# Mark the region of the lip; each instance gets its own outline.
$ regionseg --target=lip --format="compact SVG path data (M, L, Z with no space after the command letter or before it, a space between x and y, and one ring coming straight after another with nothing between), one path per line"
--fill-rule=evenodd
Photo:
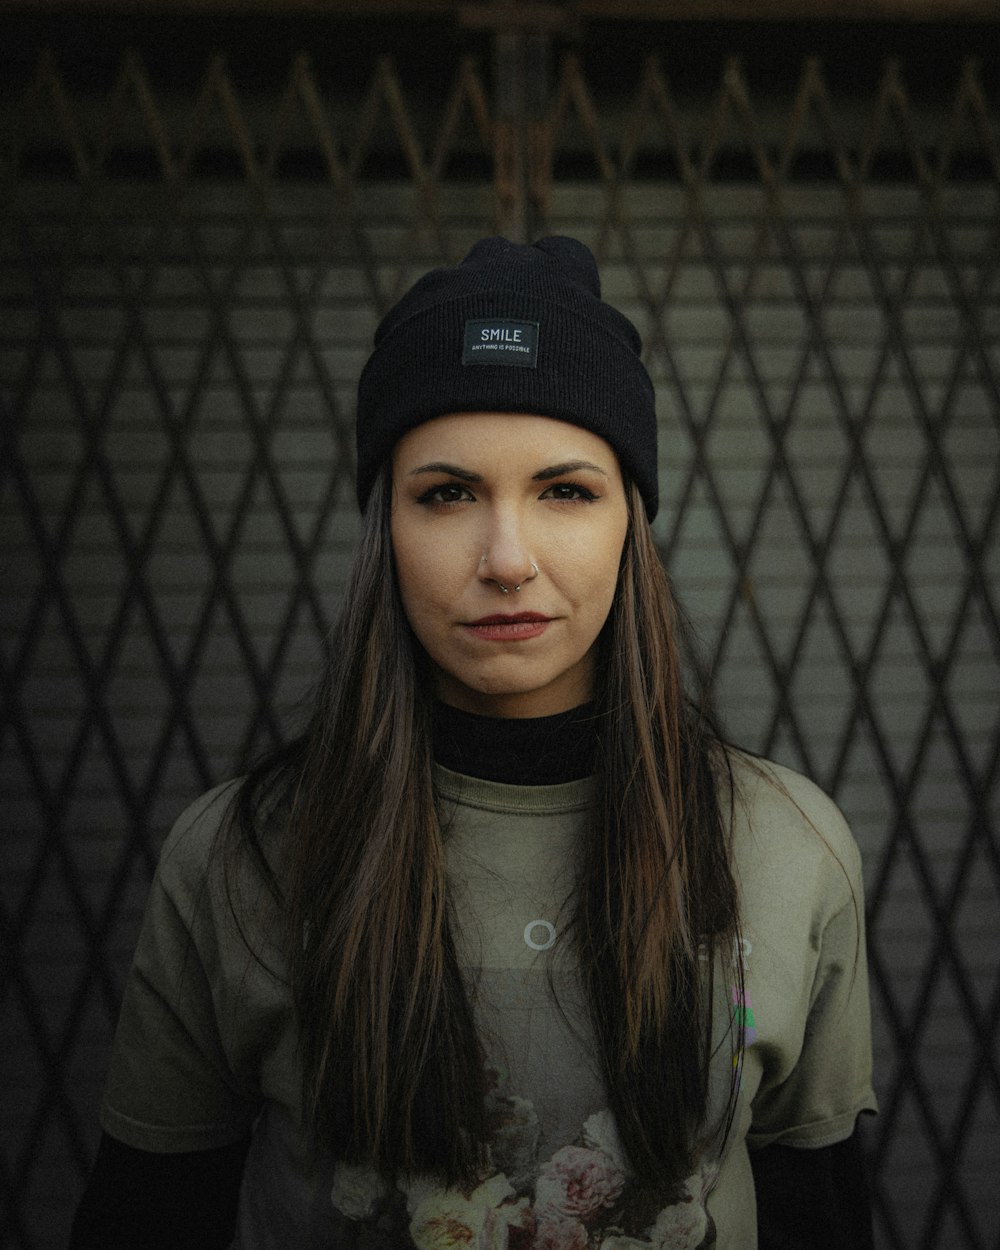
M513 614L492 614L464 624L464 629L476 637L485 641L508 642L524 641L540 636L548 627L552 619L542 614L531 612L522 612Z

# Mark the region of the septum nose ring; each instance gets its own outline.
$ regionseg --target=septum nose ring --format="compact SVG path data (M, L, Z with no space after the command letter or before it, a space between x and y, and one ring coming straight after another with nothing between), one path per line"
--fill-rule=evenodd
M505 595L510 593L510 588L497 581L496 583L501 591ZM533 571L532 578L538 575L538 565L531 561L531 566ZM515 593L519 592L523 583L519 583L513 587Z

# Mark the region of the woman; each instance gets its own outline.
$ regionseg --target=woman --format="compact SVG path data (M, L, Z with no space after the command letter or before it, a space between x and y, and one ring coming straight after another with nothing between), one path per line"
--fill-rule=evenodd
M383 321L358 391L358 486L364 529L329 666L307 732L241 783L214 791L183 816L165 845L122 1013L103 1114L105 1136L75 1227L74 1246L404 1247L695 1248L771 1246L871 1245L855 1119L873 1106L859 855L835 807L803 778L724 747L680 689L673 606L648 526L657 509L655 412L635 327L602 300L592 255L573 239L548 239L526 248L495 239L480 242L461 265L425 275Z

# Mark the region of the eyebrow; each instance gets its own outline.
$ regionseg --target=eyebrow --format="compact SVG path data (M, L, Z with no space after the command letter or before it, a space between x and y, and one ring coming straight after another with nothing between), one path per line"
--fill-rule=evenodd
M453 476L463 481L471 483L477 483L482 481L481 475L444 462L431 462L415 468L409 472L408 476L415 476L423 474L438 473Z
M583 460L572 460L543 468L531 476L533 481L548 481L567 474L584 470L594 471L607 478L607 472L599 466L591 462ZM415 468L409 472L408 476L436 473L449 475L469 483L478 483L483 480L482 475L445 462L431 462Z
M559 476L584 470L590 470L607 477L606 471L596 464L583 460L572 460L544 468L533 475L532 480L537 481L546 481Z

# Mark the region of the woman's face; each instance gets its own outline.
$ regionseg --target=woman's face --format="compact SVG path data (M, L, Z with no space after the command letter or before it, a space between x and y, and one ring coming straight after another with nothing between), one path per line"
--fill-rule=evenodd
M466 413L432 419L404 435L393 449L391 534L401 596L410 625L434 666L438 696L446 703L478 714L511 717L545 716L574 707L592 696L597 639L613 601L627 526L626 496L615 452L602 438L566 422L535 415Z

